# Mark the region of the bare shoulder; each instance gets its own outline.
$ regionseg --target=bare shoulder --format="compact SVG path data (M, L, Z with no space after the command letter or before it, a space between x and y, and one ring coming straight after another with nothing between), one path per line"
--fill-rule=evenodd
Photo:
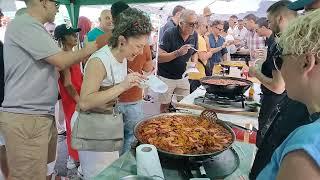
M304 179L312 180L316 180L320 179L320 168L316 163L314 160L306 151L302 150L297 150L289 153L285 156L281 164L277 179L280 180L284 180L288 179L293 180L306 180Z
M100 58L95 57L90 59L89 59L86 64L85 68L85 72L86 76L87 74L91 74L100 75L98 74L105 76L106 74L106 70L103 63Z

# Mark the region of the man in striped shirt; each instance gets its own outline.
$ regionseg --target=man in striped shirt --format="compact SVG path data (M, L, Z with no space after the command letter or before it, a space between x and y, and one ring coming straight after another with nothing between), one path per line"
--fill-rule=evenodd
M256 32L256 26L257 28L256 22L258 18L253 14L248 14L244 19L244 23L248 31L245 38L244 43L245 48L249 49L249 51L251 55L251 60L255 60L255 56L254 53L256 49L260 49L265 48L265 38L259 36Z

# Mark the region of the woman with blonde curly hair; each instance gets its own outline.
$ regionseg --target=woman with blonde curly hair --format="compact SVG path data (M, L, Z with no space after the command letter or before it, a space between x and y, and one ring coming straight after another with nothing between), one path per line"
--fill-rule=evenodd
M310 114L310 119L311 123L300 127L290 134L287 138L277 149L274 153L268 165L262 170L257 179L260 180L268 179L291 180L319 180L320 178L320 82L320 9L298 18L292 22L287 29L281 36L280 40L280 44L283 49L283 54L274 61L278 68L281 64L281 72L286 85L286 89L289 97L300 102L305 103Z
M78 112L75 113L72 118L74 123L72 135L76 137L76 131L82 128L85 132L81 136L86 136L85 142L72 138L72 143L74 147L77 142L81 144L78 148L80 162L84 177L84 179L91 179L95 176L119 157L119 151L121 151L121 139L123 139L123 119L120 120L116 117L123 117L119 113L116 107L117 99L119 95L132 87L137 86L146 78L137 72L127 74L127 61L133 61L137 55L141 54L147 42L148 37L151 31L151 24L150 20L143 12L133 8L129 8L120 14L116 22L108 45L104 46L92 55L86 63L82 86L80 95ZM82 117L87 117L87 127L81 127L80 121L82 121ZM95 141L91 141L93 137L86 137L90 134L95 137L100 137ZM92 122L97 122L98 126L93 126ZM106 116L96 115L98 112ZM97 116L105 118L96 119ZM107 148L103 145L100 144L107 144ZM87 112L88 116L81 116L86 114Z

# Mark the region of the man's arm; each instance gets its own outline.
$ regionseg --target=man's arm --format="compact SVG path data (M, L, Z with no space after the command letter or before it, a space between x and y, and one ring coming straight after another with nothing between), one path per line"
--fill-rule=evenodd
M223 62L224 61L227 61L227 54L224 54L222 57Z
M205 62L213 55L210 56L211 53L209 52L201 51L203 52L198 52L198 56L201 61Z
M169 62L176 58L177 56L178 58L178 54L177 50L170 53L168 53L160 48L159 49L159 55L158 62L160 63L164 63Z
M282 94L285 90L285 83L282 77L281 72L277 70L273 70L272 73L273 78L269 78L264 75L261 71L255 69L255 67L251 67L250 70L250 74L254 76L266 87L273 92L277 94Z
M227 42L224 42L222 46L215 48L210 48L209 51L213 54L214 54L220 51L224 51L227 49L225 49L227 45Z
M62 51L54 55L50 56L47 58L46 59L47 62L57 67L59 71L63 70L69 67L74 64L79 63L83 60L85 59L97 50L97 46L95 42L91 42L87 44L86 47L74 52L68 51Z
M162 63L169 62L176 58L184 55L188 53L188 50L192 47L188 44L184 45L181 48L170 53L168 53L164 50L160 48L159 49L159 63Z
M229 43L225 41L221 47L222 47L221 53L222 55L222 60L225 61L227 60L227 57L228 51L226 47L230 44Z
M198 61L199 56L198 53L196 53L192 55L191 60L192 62L197 63Z
M216 47L218 48L210 48L209 51L210 52L213 54L214 54L222 50L224 48L220 47Z
M210 47L209 35L211 34L207 33L204 37L204 38L206 42L207 50L210 50L211 46Z

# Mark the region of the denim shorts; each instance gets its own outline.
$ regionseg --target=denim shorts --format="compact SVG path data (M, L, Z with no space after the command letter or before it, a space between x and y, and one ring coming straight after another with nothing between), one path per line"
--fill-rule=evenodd
M143 119L144 115L143 110L143 102L142 100L140 101L133 102L127 103L118 103L118 106L120 111L123 115L124 127L124 138L123 153L129 151L131 148L131 144L134 140L135 139L133 131L136 124Z

